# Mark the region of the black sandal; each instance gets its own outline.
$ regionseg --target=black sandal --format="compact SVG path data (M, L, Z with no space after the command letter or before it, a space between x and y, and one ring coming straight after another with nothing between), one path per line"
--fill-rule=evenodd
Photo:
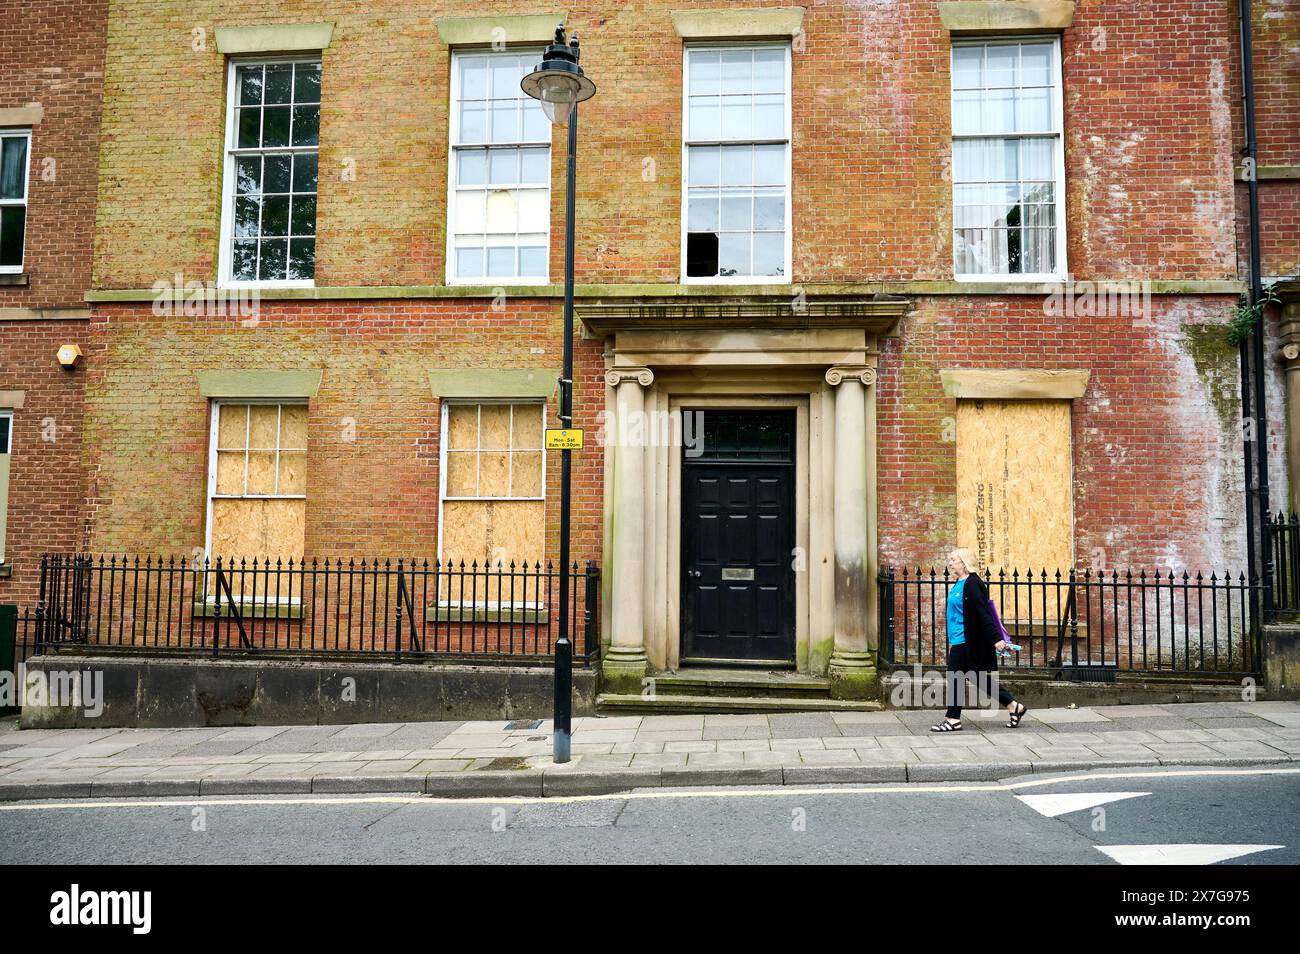
M1009 728L1017 728L1022 719L1027 712L1027 707L1022 703L1018 703L1019 709L1017 712L1010 714L1007 726Z
M963 728L960 719L956 722L951 722L946 719L940 723L931 726L929 731L934 732L945 732L962 731Z

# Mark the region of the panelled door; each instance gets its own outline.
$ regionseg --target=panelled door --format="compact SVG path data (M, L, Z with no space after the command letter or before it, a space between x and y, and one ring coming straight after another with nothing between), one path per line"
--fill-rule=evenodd
M794 459L795 415L794 410L689 409L682 413L696 415L693 433L703 440L684 447L682 464L681 605L682 662L709 664L727 663L790 666L795 662L794 583Z

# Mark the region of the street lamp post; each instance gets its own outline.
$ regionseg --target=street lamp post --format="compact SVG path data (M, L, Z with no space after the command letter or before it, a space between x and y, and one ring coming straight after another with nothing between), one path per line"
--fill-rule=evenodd
M554 43L546 48L541 64L521 81L523 91L538 101L553 124L568 124L566 179L564 334L559 416L562 429L572 429L575 181L577 134L577 105L595 95L595 84L584 75L579 63L580 51L576 34L567 42L562 22L556 29ZM571 449L566 448L561 450L560 592L559 633L555 648L553 756L556 763L569 762L571 753L572 661L572 643L569 638L570 612Z

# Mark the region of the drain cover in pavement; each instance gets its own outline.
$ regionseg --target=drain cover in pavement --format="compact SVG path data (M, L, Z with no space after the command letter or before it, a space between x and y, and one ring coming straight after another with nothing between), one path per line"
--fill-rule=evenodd
M539 728L542 720L536 719L534 720L514 720L506 724L506 730L520 730L535 729Z

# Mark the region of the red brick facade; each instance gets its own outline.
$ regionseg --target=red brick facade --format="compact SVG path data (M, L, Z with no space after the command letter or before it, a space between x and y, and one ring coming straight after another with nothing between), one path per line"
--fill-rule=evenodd
M306 553L311 556L436 558L441 404L430 394L430 368L558 368L559 309L556 301L524 301L497 312L488 301L262 302L259 324L248 328L239 317L186 320L155 316L148 306L99 306L93 324L94 347L87 376L88 494L88 545L92 551L190 555L204 546L210 406L199 390L198 372L212 369L269 367L322 369L320 389L309 405ZM574 458L574 559L600 559L602 448L595 446ZM603 389L600 351L583 341L575 357L576 388L585 397L576 424L596 430L590 397ZM558 542L558 464L548 466L548 552L554 553ZM557 414L555 398L548 401L548 420Z
M35 3L23 5L22 15L5 16L0 24L0 108L40 106L44 115L32 131L25 258L26 286L0 286L0 307L48 308L85 307L84 295L90 283L98 170L100 121L108 0L89 0L83 3Z
M23 407L14 409L5 565L10 576L0 576L0 602L30 606L36 599L40 553L80 547L84 530L84 485L81 458L85 367L67 372L55 360L59 346L71 343L89 349L86 292L90 286L98 177L99 141L108 0L90 0L84 3L33 3L0 19L0 111L39 106L39 122L32 125L23 275L1 277L0 292L0 391L23 391Z
M105 22L61 4L33 4L50 16L37 44L6 37L0 106L42 99L46 117L33 139L33 158L57 154L62 192L34 188L28 231L31 288L0 288L3 307L73 307L94 287L91 327L0 322L0 386L28 392L15 447L9 530L14 582L0 581L0 599L30 600L34 556L46 548L187 555L204 545L210 404L198 390L198 371L259 368L320 370L321 387L310 403L306 553L317 556L436 555L441 407L429 389L428 369L558 368L561 312L556 288L517 290L495 307L492 287L454 293L445 281L449 53L436 21L466 13L454 4L305 2L277 6L244 0L116 7ZM1149 316L1052 316L1044 292L953 283L950 37L930 0L808 2L792 54L792 284L814 297L860 301L885 292L909 298L910 311L880 344L877 390L879 557L882 564L936 566L957 537L954 445L944 436L957 406L940 385L941 369L1084 369L1092 376L1073 409L1074 549L1078 566L1244 569L1238 367L1224 327L1237 298L1243 225L1233 175L1240 134L1237 34L1233 4L1083 0L1062 37L1067 269L1078 281L1158 282ZM577 258L580 301L789 302L791 286L712 287L680 284L682 49L671 11L727 6L706 0L575 5L571 14L600 93L582 112ZM258 319L155 314L148 290L156 281L216 279L226 67L213 38L220 25L333 21L335 38L324 52L316 285L339 299L261 300ZM1256 6L1261 166L1296 164L1296 3ZM604 557L606 463L600 446L575 455L575 559ZM1263 186L1266 274L1294 274L1300 254L1300 203L1292 181ZM577 347L577 423L594 433L606 401L604 339L582 335ZM561 275L563 138L555 136L552 160L550 276ZM36 460L22 457L46 415L71 428ZM87 356L82 371L62 372L51 358L75 327ZM548 467L547 550L558 538L558 467ZM484 0L475 15L532 13L511 0ZM89 270L96 155L99 210L94 282ZM50 61L72 76L67 87L31 77ZM98 136L100 69L108 73L103 135ZM1272 436L1282 478L1280 415ZM356 177L336 174L354 160Z
M1260 171L1261 257L1263 275L1268 278L1300 275L1300 171L1300 52L1300 3L1293 0L1273 3L1256 3L1253 39L1256 95L1256 122Z
M84 389L83 371L64 371L54 358L58 348L69 340L84 340L85 322L0 321L0 388L24 391L24 407L14 410L5 562L12 570L12 577L0 578L0 601L27 606L36 600L41 553L66 552L80 547L83 538L84 488L81 460Z

